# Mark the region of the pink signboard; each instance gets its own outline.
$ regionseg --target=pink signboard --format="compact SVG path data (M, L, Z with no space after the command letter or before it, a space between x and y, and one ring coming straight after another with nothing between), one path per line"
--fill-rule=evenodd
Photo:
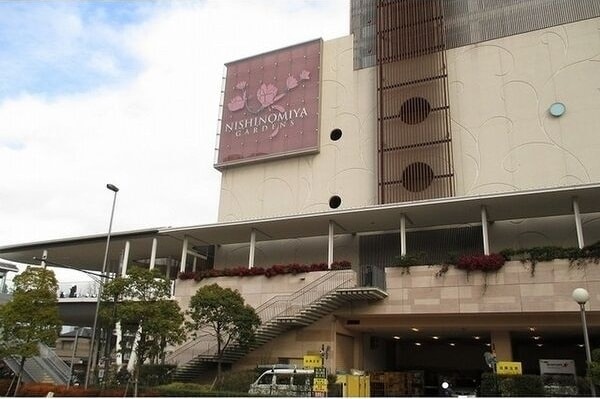
M222 117L219 135L218 159L215 167L220 168L232 165L297 154L301 154L318 151L321 43L319 39L227 64L226 83L224 93Z

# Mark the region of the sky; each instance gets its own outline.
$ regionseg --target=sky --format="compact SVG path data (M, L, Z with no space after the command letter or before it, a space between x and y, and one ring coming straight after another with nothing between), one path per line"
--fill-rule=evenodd
M0 246L45 240L106 233L114 194L105 188L108 182L119 187L112 231L124 231L142 228L204 224L217 222L220 175L213 167L221 84L225 63L249 56L321 37L326 40L347 35L349 31L349 0L295 0L100 1L4 0L0 2L0 189Z

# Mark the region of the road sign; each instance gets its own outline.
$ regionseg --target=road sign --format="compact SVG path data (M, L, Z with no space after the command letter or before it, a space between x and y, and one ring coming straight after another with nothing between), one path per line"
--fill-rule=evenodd
M328 382L327 378L314 378L313 381L313 392L327 392L327 386Z
M326 379L327 377L327 372L325 367L315 367L314 370L314 374L315 378L319 378Z
M522 373L522 366L521 362L513 362L501 361L497 363L497 374L502 375L521 375Z
M322 367L322 357L319 355L304 355L303 360L303 364L304 368L309 368Z

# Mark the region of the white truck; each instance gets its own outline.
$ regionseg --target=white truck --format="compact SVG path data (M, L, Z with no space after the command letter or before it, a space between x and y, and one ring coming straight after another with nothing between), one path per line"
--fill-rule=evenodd
M261 374L259 378L250 386L249 393L253 395L274 396L284 397L291 396L296 396L307 397L311 396L312 384L312 379L314 375L314 370L310 369L282 368L271 368Z

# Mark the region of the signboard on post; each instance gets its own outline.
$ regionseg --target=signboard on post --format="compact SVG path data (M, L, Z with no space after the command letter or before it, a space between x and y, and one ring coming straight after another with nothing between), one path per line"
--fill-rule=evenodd
M327 372L325 367L316 367L314 370L314 374L315 378L322 378L326 379L327 377Z
M326 396L328 382L327 377L327 373L326 368L322 367L317 367L314 369L313 390L314 396Z
M226 79L223 91L223 107L219 131L217 160L215 166L218 169L233 165L299 154L318 152L321 51L322 41L319 39L226 64Z
M522 375L522 362L517 362L499 361L496 365L497 374L502 375Z
M303 367L306 368L311 368L322 367L323 363L322 358L320 355L304 355L303 360Z
M570 359L540 359L539 362L540 372L545 389L551 396L576 396L578 392L575 361Z

